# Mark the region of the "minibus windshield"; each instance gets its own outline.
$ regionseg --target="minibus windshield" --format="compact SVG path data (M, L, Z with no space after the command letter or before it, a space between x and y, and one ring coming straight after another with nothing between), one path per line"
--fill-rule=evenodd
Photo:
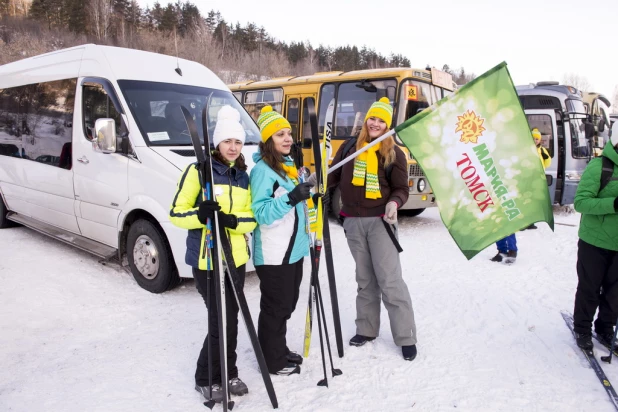
M186 107L196 122L201 141L202 139L202 112L205 105L207 106L207 124L209 136L213 134L218 112L222 106L229 105L240 111L240 120L246 132L245 145L257 145L260 141L260 134L257 125L237 100L231 92L194 86L164 83L129 80L119 80L118 83L131 112L147 144L151 146L188 146L192 144L187 125L181 110L181 106Z

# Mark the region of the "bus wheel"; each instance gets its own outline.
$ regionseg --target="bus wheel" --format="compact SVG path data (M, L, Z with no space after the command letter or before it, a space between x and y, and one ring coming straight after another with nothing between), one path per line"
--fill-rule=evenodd
M0 229L2 229L16 226L17 224L7 219L6 216L8 212L8 210L5 205L1 196L0 197Z
M179 277L178 272L173 260L171 251L165 237L157 227L148 220L138 219L130 226L127 237L126 248L126 254L130 269L137 283L143 288L153 293L161 293L174 287L179 284Z
M421 208L419 209L412 209L400 210L399 213L404 216L414 217L420 215L425 209L426 208Z
M331 192L330 201L330 211L331 217L336 218L336 220L339 216L342 208L341 195L339 188L338 187Z

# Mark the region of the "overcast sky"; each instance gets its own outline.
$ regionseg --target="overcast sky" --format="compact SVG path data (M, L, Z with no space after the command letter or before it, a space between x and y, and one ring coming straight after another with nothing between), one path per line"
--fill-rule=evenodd
M204 16L212 9L218 10L227 22L246 24L252 22L263 27L274 37L288 43L292 41L310 41L312 45L342 46L347 44L370 47L383 54L400 53L409 58L413 67L424 67L428 64L440 68L446 63L452 68L464 67L466 71L480 75L502 61L506 61L514 81L518 85L547 80L563 81L565 74L575 74L585 77L591 85L591 90L605 94L611 99L618 84L618 0L510 0L451 0L425 1L403 0L377 1L361 0L265 1L233 0L193 0ZM142 6L155 4L150 0L138 0ZM167 0L160 0L161 5L167 4Z

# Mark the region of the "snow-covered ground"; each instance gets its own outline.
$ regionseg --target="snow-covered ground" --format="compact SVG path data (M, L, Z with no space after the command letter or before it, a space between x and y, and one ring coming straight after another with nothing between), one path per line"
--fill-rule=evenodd
M381 336L375 341L360 348L347 347L347 341L355 332L355 293L354 266L341 227L331 223L345 351L344 359L335 358L335 366L343 370L343 375L329 380L330 388L316 387L322 373L316 322L310 357L302 365L302 374L289 377L272 376L281 411L524 411L613 411L611 403L593 371L582 357L560 315L560 310L572 311L577 278L575 273L578 214L556 213L556 230L553 234L546 225L517 234L520 250L517 262L511 267L488 261L496 252L491 247L469 262L461 255L433 208L416 218L400 217L403 270L413 300L418 331L418 358L411 363L403 360L391 337L387 314L383 308ZM178 289L157 296L140 289L129 275L120 269L99 264L96 258L22 227L0 231L0 411L205 411L201 397L194 389L194 365L206 332L206 310L192 280L186 280ZM250 394L236 399L235 411L267 411L271 409L246 333L241 327L239 339L239 368L241 378L249 385ZM288 325L288 347L301 352L309 275L308 261L298 306ZM245 291L255 320L259 310L259 282L256 276L249 276ZM618 362L604 366L609 378L618 384ZM320 275L325 300L330 302L324 267ZM607 354L597 346L597 354Z

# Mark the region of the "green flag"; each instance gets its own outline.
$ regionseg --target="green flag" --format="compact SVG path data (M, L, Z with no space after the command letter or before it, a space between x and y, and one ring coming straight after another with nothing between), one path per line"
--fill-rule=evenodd
M553 228L553 212L544 171L530 129L505 63L501 64L467 84L453 94L398 126L395 131L422 168L433 189L442 220L463 254L470 259L491 244L536 222L545 221Z

